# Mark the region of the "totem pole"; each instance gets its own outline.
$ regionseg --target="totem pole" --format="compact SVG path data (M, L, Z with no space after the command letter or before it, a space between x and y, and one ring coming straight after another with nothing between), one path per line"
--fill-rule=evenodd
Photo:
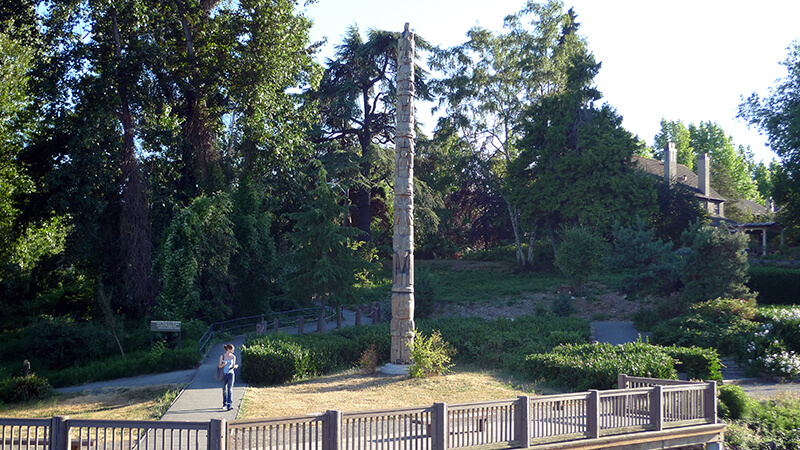
M414 36L407 22L398 41L397 95L396 114L394 200L393 268L391 338L391 362L400 365L411 364L408 344L414 340L414 270L413 179L414 145L414 112L414 67L415 47Z

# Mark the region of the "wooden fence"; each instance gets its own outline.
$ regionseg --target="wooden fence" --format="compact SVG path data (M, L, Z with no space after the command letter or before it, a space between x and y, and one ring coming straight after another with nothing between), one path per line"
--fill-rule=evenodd
M331 411L311 415L270 419L198 422L175 422L80 420L58 417L50 419L0 419L0 450L37 449L65 450L69 449L160 450L164 449L253 450L441 450L481 447L486 448L525 448L569 442L586 442L611 436L618 439L645 433L700 427L702 432L683 434L698 437L691 443L700 444L720 440L725 426L717 424L716 383L674 382L667 380L626 377L622 374L619 378L621 389L532 397L458 404L439 403L426 407L356 412Z

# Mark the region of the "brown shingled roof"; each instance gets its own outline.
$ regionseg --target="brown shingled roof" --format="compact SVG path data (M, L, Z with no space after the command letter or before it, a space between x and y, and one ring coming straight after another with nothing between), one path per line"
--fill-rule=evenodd
M690 189L697 197L705 198L725 202L727 199L723 197L715 190L711 188L708 196L703 195L698 188L698 175L682 164L677 164L676 175L677 181ZM664 162L637 156L632 156L632 162L645 171L659 177L664 177Z

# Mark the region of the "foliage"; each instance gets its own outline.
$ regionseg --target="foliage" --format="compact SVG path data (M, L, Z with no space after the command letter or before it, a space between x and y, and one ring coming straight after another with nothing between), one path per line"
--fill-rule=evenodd
M525 365L526 373L532 380L542 380L557 386L575 391L583 391L591 389L610 389L614 387L619 373L625 373L631 376L670 379L677 379L677 374L672 357L662 348L639 341L615 346L606 343L594 344L567 344L556 347L550 353L538 353L527 356Z
M752 296L746 286L748 263L745 251L747 247L747 237L742 233L731 233L726 227L709 227L698 222L682 234L682 240L689 248L682 256L681 280L683 284L682 295L689 301L701 301L721 297L745 297Z
M781 220L784 224L796 227L800 224L800 150L800 107L800 41L795 41L789 46L786 60L782 64L787 68L787 77L778 81L767 97L762 98L754 93L740 105L739 115L758 128L767 135L770 148L778 154L782 162L773 178L773 196L778 205L782 207Z
M758 303L764 305L770 305L774 304L785 305L800 304L800 273L800 269L780 267L766 265L764 266L750 266L748 269L748 280L747 285L750 290L758 293Z
M182 343L182 349L172 348L165 348L155 353L140 350L132 352L127 352L125 356L117 355L92 361L87 364L75 366L60 370L40 370L39 372L48 378L54 387L74 386L90 382L115 379L147 374L160 373L177 370L184 370L194 368L200 362L197 343L184 339Z
M688 245L681 240L683 234L693 223L705 221L709 214L700 205L694 193L685 185L678 183L672 184L665 181L662 176L654 181L657 200L657 208L648 217L647 221L654 231L656 238L678 244Z
M755 165L751 151L741 146L735 149L732 137L725 134L725 132L717 123L708 121L701 121L699 125L690 124L689 129L693 149L696 155L710 154L711 159L710 176L711 186L724 197L730 200L744 198L763 204L763 200L759 194L757 185L753 179L752 174Z
M561 230L561 235L555 262L569 277L573 288L579 292L582 288L586 280L600 268L608 251L608 245L602 236L595 231L585 226L570 226Z
M241 371L243 379L250 385L261 385L265 386L284 383L321 374L315 371L314 355L311 349L301 347L299 343L283 340L267 340L258 345L244 345L241 349L243 362Z
M449 373L452 366L451 360L456 351L450 344L443 339L439 331L434 331L429 338L415 330L414 334L415 336L413 341L409 342L410 358L414 364L407 370L411 378L425 378L431 376L443 375Z
M719 411L719 415L722 419L735 420L747 419L751 414L751 400L740 386L728 384L718 386L718 398L719 402L718 407Z
M414 272L414 318L426 318L432 313L437 302L437 278L432 273L429 267L425 266L417 266Z
M162 272L161 280L163 287L158 299L157 316L168 320L185 320L200 318L208 322L220 321L229 317L231 313L232 298L229 287L231 282L229 272L231 259L239 247L233 232L233 224L230 219L232 204L227 194L220 193L212 197L200 196L175 216L165 234L158 256L157 263Z
M29 401L44 400L56 394L47 379L31 373L28 377L13 377L0 380L0 401L4 403L20 403Z
M752 320L755 316L755 301L751 300L718 298L717 299L690 305L686 313L678 317L663 322L653 327L653 338L655 342L663 345L696 346L717 349L722 355L733 355L740 360L746 360L746 348L756 330L757 324Z
M318 88L309 93L318 106L319 118L318 126L312 131L316 142L333 144L319 147L329 153L344 152L354 164L348 164L347 171L335 171L330 167L334 179L342 179L345 189L352 190L355 209L353 218L356 227L369 239L373 220L372 202L386 201L376 194L382 179L391 172L393 157L385 146L394 139L397 59L398 39L401 33L370 29L365 41L356 25L347 28L342 42L335 47L335 57L327 61L327 67ZM424 69L415 66L415 88L418 98L428 99ZM416 35L415 42L417 48L429 47L424 39ZM382 211L388 211L388 206L383 205Z
M738 450L771 448L788 449L798 449L797 445L800 440L800 400L795 396L786 396L767 400L756 401L750 400L750 414L747 418L728 422L725 434L725 446Z
M326 171L319 162L314 162L316 173L315 179L316 185L310 194L307 205L300 212L289 214L295 221L294 230L290 237L296 248L294 256L295 269L288 280L291 294L303 304L315 298L323 304L336 305L352 302L355 298L353 287L357 280L357 273L374 269L373 264L364 260L357 249L365 244L355 239L361 234L358 229L339 225L346 209L337 204L335 196L326 182Z
M664 348L667 353L676 360L676 369L680 372L686 373L689 379L712 380L722 382L721 366L720 357L716 349L711 348L689 347L679 347L674 345L669 347Z
M379 324L345 328L331 332L300 335L277 334L249 336L242 348L242 375L248 383L256 385L269 385L321 375L357 365L365 353L374 349L375 364L389 360L390 344L388 324Z
M82 323L63 318L43 317L26 328L24 333L26 344L25 357L30 359L36 368L39 364L48 369L62 369L87 363L114 353L115 348L110 336L99 327L91 323Z
M444 318L416 321L416 327L423 333L431 333L435 330L440 331L443 339L451 344L456 350L453 361L459 364L472 364L482 367L492 368L515 374L524 374L523 365L526 356L532 353L548 352L555 346L566 343L580 344L588 341L590 331L588 322L575 317L555 317L550 314L540 316L519 316L511 319L503 318L488 320L477 318Z
M615 227L613 234L613 248L608 258L608 262L615 268L625 273L622 283L623 292L631 293L644 292L662 294L667 294L678 289L679 285L679 261L677 256L672 250L674 244L656 239L654 229L645 229L645 224L642 220L638 220L630 227Z
M570 294L564 293L560 293L553 297L551 305L551 310L553 314L559 317L567 317L571 315L575 312L573 298Z
M696 155L691 138L690 131L684 123L680 120L669 121L663 118L661 119L659 133L654 136L653 147L655 159L664 161L664 150L669 142L675 143L677 154L677 163L685 166L690 170L694 170Z
M361 373L371 375L377 373L378 363L378 356L375 344L373 343L370 347L361 354L357 363Z

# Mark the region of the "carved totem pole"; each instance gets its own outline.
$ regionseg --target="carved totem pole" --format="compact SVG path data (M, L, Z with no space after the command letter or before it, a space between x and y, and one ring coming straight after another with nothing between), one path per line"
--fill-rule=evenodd
M415 89L414 84L414 67L415 47L414 36L407 22L398 41L397 99L396 112L394 203L393 264L391 339L391 362L400 365L410 364L410 352L407 344L414 340L414 270L413 181L415 111L414 106Z

